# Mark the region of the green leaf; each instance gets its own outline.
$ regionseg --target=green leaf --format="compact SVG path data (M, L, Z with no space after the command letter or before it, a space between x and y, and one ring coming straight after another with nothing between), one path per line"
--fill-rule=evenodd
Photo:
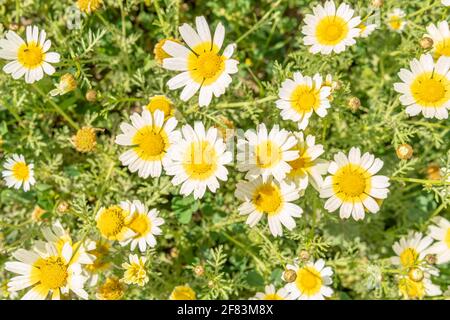
M172 201L171 207L174 212L176 215L180 223L185 224L189 223L191 221L192 215L195 212L199 209L199 202L196 200L191 196L187 197L174 197Z

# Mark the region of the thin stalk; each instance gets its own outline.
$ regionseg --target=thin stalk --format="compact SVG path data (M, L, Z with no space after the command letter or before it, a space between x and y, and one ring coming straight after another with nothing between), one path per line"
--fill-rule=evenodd
M253 105L260 104L278 99L276 96L269 96L267 97L252 101L237 102L227 103L221 103L216 105L216 108L220 108L224 109L231 108L235 108L244 107L249 105Z
M414 178L396 177L390 177L391 180L403 182L408 182L421 184L428 185L426 184L433 185L450 185L450 182L437 180L421 179Z

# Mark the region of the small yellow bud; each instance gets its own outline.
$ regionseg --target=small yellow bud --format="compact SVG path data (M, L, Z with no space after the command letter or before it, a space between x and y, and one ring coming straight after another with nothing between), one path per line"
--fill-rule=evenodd
M383 5L384 1L382 0L373 0L372 2L372 6L376 8L380 8Z
M97 293L96 294L97 299L102 300L120 300L123 296L125 292L126 287L125 286L117 277L110 277L106 279L106 280L98 289Z
M38 206L36 206L32 212L32 220L36 222L42 221L42 217L46 212L47 211L43 209Z
M58 204L57 209L57 211L60 213L64 213L68 211L69 207L69 205L66 201L62 201Z
M87 91L85 97L87 101L91 102L95 102L97 99L97 92L95 90L91 89Z
M413 281L418 282L422 281L424 277L424 272L419 268L411 268L408 273L408 277Z
M175 287L170 296L170 300L196 300L196 294L194 290L185 284L184 286L179 286Z
M179 255L179 251L178 249L174 247L175 248L171 248L170 251L170 256L173 258L177 258Z
M424 37L420 39L419 43L422 49L428 49L432 48L434 43L432 38L428 37Z
M174 105L172 101L170 99L163 95L158 95L151 97L147 106L146 105L146 109L153 113L157 110L159 110L163 112L165 116L165 120L166 119L173 116L175 111Z
M95 11L101 6L102 2L102 0L78 0L77 3L78 7L80 10L81 11L89 14Z
M71 137L71 141L77 151L84 153L90 152L91 151L95 148L96 144L96 133L94 128L88 127L83 127L77 131L76 135Z
M439 166L435 164L431 164L427 167L427 171L426 169L428 179L433 180L440 180L441 178L441 171Z
M308 251L304 250L301 250L299 255L300 259L304 261L308 261L310 259L310 255Z
M201 276L204 274L204 270L205 271L203 266L202 265L198 265L194 267L194 271L195 275L200 277Z
M283 277L286 282L291 283L295 281L297 277L297 273L293 270L290 269L286 269L284 272Z
M410 160L413 154L413 148L408 144L402 144L398 146L396 150L397 157L402 160Z
M425 260L428 264L432 265L435 265L437 262L437 255L435 254L428 254L425 256Z
M9 29L13 31L17 31L18 30L20 26L16 23L12 23L9 25Z
M349 99L348 103L348 107L354 112L358 110L361 106L361 104L360 99L356 97L353 97Z

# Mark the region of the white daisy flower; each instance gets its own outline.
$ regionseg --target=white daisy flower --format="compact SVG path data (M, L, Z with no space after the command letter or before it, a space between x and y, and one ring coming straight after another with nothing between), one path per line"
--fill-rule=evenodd
M299 199L300 195L294 184L287 184L283 182L279 183L270 178L265 182L259 177L250 181L242 181L238 182L235 193L236 197L243 202L238 209L241 215L249 215L246 222L250 227L254 227L261 219L265 215L267 215L269 228L273 236L283 236L282 224L289 230L293 230L296 225L294 218L301 217L303 210L297 205L291 202Z
M406 17L406 13L402 10L398 8L395 8L394 10L387 15L388 19L387 24L389 28L390 29L394 31L399 32L403 31L407 23L404 19Z
M88 294L83 288L85 282L87 278L82 275L82 270L79 264L73 262L73 254L75 249L67 241L60 252L57 249L54 244L50 243L38 242L31 251L20 249L13 253L13 257L19 261L9 262L5 262L5 269L19 275L8 281L8 291L19 291L27 288L32 287L22 298L22 300L45 300L50 294L51 300L60 300L61 294L66 295L71 291L83 299L88 299Z
M450 6L450 0L441 0L442 5L446 6Z
M164 112L157 110L154 113L144 110L141 115L135 113L130 116L131 124L124 122L120 125L122 132L115 138L115 143L124 146L132 146L132 148L122 154L119 158L123 165L128 167L131 172L138 172L139 177L145 178L152 177L158 177L161 175L163 166L167 163L168 159L167 155L170 149L173 145L181 136L179 130L174 130L178 122L174 117L165 120Z
M288 293L285 288L280 288L280 289L276 291L275 286L272 284L265 286L265 292L259 292L253 297L249 299L252 300L289 300L288 297Z
M427 118L448 119L448 109L450 109L450 59L442 56L435 63L431 54L421 55L420 60L414 58L410 63L410 70L402 68L398 74L402 82L394 84L394 89L401 94L400 101L406 108L406 113L410 116L414 116L421 113Z
M429 236L437 241L429 249L430 253L436 254L437 258L437 263L440 264L448 263L450 260L450 223L446 218L438 217L433 220L434 224L429 227Z
M11 61L2 68L4 72L12 75L13 79L18 79L25 75L25 81L28 83L33 83L42 79L45 73L51 75L55 72L55 68L49 63L58 63L60 60L60 54L53 52L48 52L51 45L51 41L46 39L46 33L43 29L39 32L38 26L27 26L26 31L26 42L13 31L7 31L4 38L0 40L0 58Z
M184 101L189 100L200 89L199 100L199 106L206 106L210 104L213 94L216 98L223 94L232 81L230 75L238 72L237 66L239 62L231 58L234 52L235 44L231 44L226 47L222 54L219 53L223 43L225 34L225 29L221 23L218 24L212 38L210 30L205 18L202 16L196 18L196 32L189 24L183 24L179 29L182 38L189 48L186 47L176 42L168 40L163 44L163 50L172 57L163 59L163 67L169 70L181 71L183 72L174 77L167 82L169 89L174 90L184 87L179 98Z
M398 281L398 286L399 292L403 297L405 299L421 299L427 296L438 296L442 294L442 292L439 286L432 283L431 278L430 280L431 275L425 272L423 279L419 281L412 280L408 275L401 275ZM436 277L439 273L437 271Z
M337 153L334 157L334 161L331 161L328 170L331 175L325 178L320 193L320 197L328 199L325 204L325 209L332 213L340 207L340 218L345 219L351 216L356 220L364 219L365 213L365 208L372 213L378 212L380 208L376 200L386 198L389 191L389 178L381 175L376 175L381 169L384 162L367 152L361 156L361 152L359 148L351 147L348 158L343 152Z
M433 240L430 236L423 236L423 234L419 232L410 232L407 237L402 237L399 241L395 242L392 248L396 255L396 256L391 257L391 261L394 265L398 265L405 269L416 267L421 267L421 265L429 247L432 244Z
M334 1L326 1L323 7L320 4L313 8L313 15L307 14L305 18L306 25L302 28L302 33L305 35L304 40L304 44L311 47L310 52L315 53L329 54L333 52L338 53L343 52L347 47L356 43L355 38L360 34L360 30L357 26L360 24L361 20L360 16L353 17L355 11L348 5L343 3L336 9Z
M359 37L363 38L367 38L373 31L377 29L377 24L369 24L361 23L358 27L360 30Z
M195 122L193 129L189 124L182 127L182 137L175 145L169 154L170 162L165 167L167 174L173 176L172 183L176 186L181 184L180 194L187 196L193 193L195 199L202 198L207 188L214 194L220 185L218 180L227 181L228 171L224 166L232 162L232 153L226 150L226 145L220 137L216 128L210 128L206 130L202 122Z
M295 72L292 79L288 79L283 82L279 92L279 100L276 101L277 108L281 109L281 115L284 120L291 120L297 122L300 130L304 130L308 126L309 119L314 112L320 117L325 117L327 113L327 109L330 108L330 104L329 97L331 93L331 87L326 85L319 74L315 74L312 78L308 76L304 76L299 72Z
M293 134L297 140L297 144L290 150L299 150L299 158L287 163L293 168L287 175L287 180L295 182L299 189L305 190L310 182L316 190L320 191L323 181L322 175L326 175L328 168L328 161L319 158L324 152L323 146L320 144L315 144L315 137L311 135L308 135L305 141L303 132L295 132Z
M436 58L439 58L441 56L450 57L450 32L448 23L445 19L444 21L440 21L437 25L431 23L426 29L428 34L424 35L430 37L433 41L433 46Z
M158 216L159 212L155 209L148 210L142 202L136 200L128 205L133 206L134 210L131 215L130 221L128 227L135 232L135 235L121 244L124 245L131 243L131 250L135 250L137 245L142 253L146 250L147 246L152 247L156 246L156 242L155 235L161 235L162 233L161 229L158 227L164 224L164 220Z
M262 176L264 182L272 175L276 180L280 181L284 180L288 172L292 169L288 162L299 158L299 152L294 150L290 150L297 142L294 136L284 129L280 130L277 124L268 132L265 124L259 124L256 130L250 129L245 132L244 139L238 139L237 148L238 148L237 159L238 163L237 167L240 172L247 172L245 178L249 180Z
M31 186L36 183L34 176L34 164L27 164L23 155L14 154L7 159L4 165L5 170L3 170L2 175L6 184L9 188L13 188L18 189L22 186L24 191L29 191Z
M334 293L331 288L333 271L330 267L325 267L325 261L322 259L318 259L320 260L307 262L304 266L300 267L295 263L294 265L287 265L286 269L296 271L296 277L295 281L287 284L284 288L288 291L290 299L307 300L323 300L330 297Z
M135 232L128 226L132 220L135 209L134 204L128 201L121 201L119 205L114 205L106 208L102 206L97 213L95 219L97 228L101 235L105 238L109 240L116 240L122 243L131 238L135 236Z

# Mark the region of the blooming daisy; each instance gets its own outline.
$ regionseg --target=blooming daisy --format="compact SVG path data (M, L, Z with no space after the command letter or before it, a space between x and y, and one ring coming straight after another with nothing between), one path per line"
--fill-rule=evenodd
M391 261L394 265L398 265L405 269L407 269L420 266L424 258L427 253L427 250L433 241L431 237L427 236L423 236L423 234L419 232L413 232L402 238L394 244L392 248L397 256L391 257Z
M88 299L88 294L83 288L86 278L81 275L82 270L79 264L73 262L73 254L75 249L67 241L59 252L53 243L49 243L39 242L31 251L20 249L13 253L13 257L19 261L9 262L5 262L5 269L14 273L19 274L8 282L8 287L10 291L19 291L29 287L33 287L21 298L24 300L42 300L47 298L50 293L51 299L56 300L61 298L61 294L68 295L70 290L83 299Z
M325 177L320 193L320 197L328 199L325 204L325 209L332 213L340 207L340 216L343 220L351 216L356 220L364 219L365 213L365 208L372 213L378 212L380 208L376 200L386 198L388 193L389 181L388 177L380 175L376 175L383 165L383 161L374 157L371 153L366 153L361 156L360 148L352 147L348 157L342 152L337 153L334 157L334 161L331 161L327 171L332 175Z
M332 283L332 277L333 272L330 267L325 267L325 261L322 259L318 259L320 260L307 262L304 266L300 267L295 262L294 265L287 265L286 269L296 271L296 276L294 281L289 283L284 287L289 294L287 298L295 300L297 299L302 300L322 300L329 297L333 294L333 290L329 287Z
M124 284L121 282L119 278L112 276L114 277L108 277L102 285L98 287L98 290L96 294L96 298L100 300L120 300L123 296L125 293L126 288Z
M404 19L406 17L406 13L402 10L398 8L396 8L390 13L388 13L388 19L387 23L389 28L394 31L399 32L403 31L407 23Z
M304 44L311 47L309 52L315 53L329 54L333 52L338 53L343 52L347 46L350 46L356 43L355 38L360 34L360 30L357 26L360 24L361 20L360 16L353 17L355 11L348 5L343 3L336 9L334 1L326 1L323 7L319 4L313 8L313 15L307 14L305 18L306 25L302 28L302 33L305 35L304 40Z
M425 273L423 279L419 281L416 281L405 275L399 277L398 286L399 292L403 297L405 299L421 299L426 296L437 296L443 294L439 286L432 283L430 278L430 274Z
M34 176L34 164L27 164L23 155L14 154L7 159L4 165L5 170L2 173L5 182L8 187L18 189L22 186L24 191L30 191L30 186L36 183Z
M267 215L270 232L276 237L283 235L282 224L288 229L291 230L297 225L292 217L300 217L303 211L298 205L291 203L300 197L299 193L294 184L287 184L283 182L279 183L270 178L265 182L259 177L250 181L240 181L237 185L235 195L238 199L244 202L239 207L239 211L241 215L249 215L246 223L251 227L255 226L266 213Z
M377 27L377 24L369 24L361 23L358 27L360 30L359 37L363 38L367 38Z
M29 25L26 29L26 42L13 31L8 31L4 34L6 38L0 39L0 58L11 61L3 67L3 71L12 75L13 79L18 79L25 75L25 79L26 83L33 83L42 79L45 73L51 75L55 72L55 68L49 63L58 63L60 60L60 54L53 52L48 52L51 45L51 41L46 39L46 32L41 29L40 33L38 27Z
M167 97L163 95L156 95L152 97L151 96L149 103L144 108L148 110L152 113L153 113L157 110L159 110L163 112L166 120L169 118L174 116L175 110L173 102Z
M135 113L130 116L131 124L123 122L120 126L122 133L117 136L115 140L116 143L123 146L132 146L132 148L122 154L119 158L123 165L128 167L131 172L138 172L139 177L145 178L152 177L159 177L162 172L162 168L167 163L168 159L167 154L174 143L180 138L180 134L178 130L174 130L178 122L174 117L165 120L164 112L157 110L153 113L145 109L141 115Z
M413 59L410 63L410 70L402 68L398 74L402 82L394 84L394 89L401 94L400 101L406 108L406 113L410 116L414 116L422 112L425 118L448 119L448 109L450 109L450 60L442 55L435 63L431 54L421 55L420 59Z
M270 175L274 176L276 180L280 181L284 180L288 172L292 169L288 162L299 158L299 152L295 150L290 149L295 146L297 140L288 131L281 129L276 125L268 132L265 124L259 124L256 130L250 129L245 132L244 139L240 138L237 144L238 152L237 156L238 166L238 171L247 172L245 178L251 180L261 176L265 182Z
M285 288L281 288L277 291L275 290L275 286L272 284L265 286L265 292L259 292L252 298L249 299L252 300L288 300L288 293L286 289Z
M97 10L102 4L102 0L77 0L77 4L80 11L84 12L89 14Z
M329 99L331 92L331 87L324 85L322 77L318 74L315 74L312 78L308 76L304 76L299 72L295 72L292 79L288 79L283 82L279 92L279 100L276 101L277 108L281 110L281 115L284 120L291 120L297 122L300 130L304 130L308 126L309 119L314 112L320 117L325 117L328 108L330 108L330 103Z
M95 218L97 227L102 236L109 240L117 240L122 242L131 238L136 234L128 226L131 221L133 217L132 213L135 211L134 205L132 203L125 201L121 201L120 206L114 205L107 208L101 207L97 213Z
M148 210L142 202L136 200L129 204L129 205L134 207L134 211L132 215L131 219L128 225L129 228L134 231L135 235L131 238L127 240L123 243L125 245L131 242L131 250L135 250L136 246L139 246L140 251L143 252L146 250L147 246L153 247L156 245L156 241L155 236L161 234L162 232L159 226L164 224L164 220L158 216L158 210L154 209Z
M200 89L199 106L206 106L210 104L213 94L216 98L223 94L232 81L230 75L238 72L237 66L239 62L231 58L236 44L231 44L226 47L222 54L219 53L223 43L225 34L225 29L221 23L218 24L212 38L210 30L205 18L203 16L196 18L196 32L189 24L183 24L179 29L182 38L189 48L170 40L166 41L162 47L164 51L173 57L163 59L163 67L169 70L181 71L183 72L174 77L167 82L169 89L174 90L183 87L180 97L182 101L187 101Z
M437 255L437 263L440 264L446 263L450 261L450 222L444 218L438 217L433 220L434 224L429 227L429 236L437 241L429 248L429 252Z
M315 145L315 137L311 135L308 135L305 141L303 132L295 132L294 135L297 140L297 144L291 150L299 150L299 158L287 163L293 168L287 175L287 179L296 183L300 189L306 189L310 181L315 190L320 190L323 181L322 176L327 173L328 166L328 162L319 158L324 152L323 146L319 144Z
M181 286L176 286L173 290L170 296L170 300L196 300L196 294L194 290L189 286L188 285L185 285Z
M428 33L426 36L430 37L433 41L433 45L436 58L443 56L450 57L450 32L448 22L445 20L440 22L436 25L431 23L426 29Z
M450 6L450 0L441 0L442 5L446 6Z
M146 270L145 264L148 258L144 257L138 257L137 255L129 254L129 263L123 263L121 267L126 270L124 274L123 281L127 284L136 284L139 286L144 286L149 280Z
M205 129L203 123L199 122L195 122L193 129L189 124L182 127L182 138L175 145L169 154L170 160L168 164L165 168L168 175L174 176L171 182L176 186L182 184L180 191L181 194L187 196L193 193L195 199L202 198L207 188L214 194L219 187L219 180L223 181L227 181L228 170L224 167L232 161L232 153L226 150L226 146L222 139L218 136L218 130L214 128Z

